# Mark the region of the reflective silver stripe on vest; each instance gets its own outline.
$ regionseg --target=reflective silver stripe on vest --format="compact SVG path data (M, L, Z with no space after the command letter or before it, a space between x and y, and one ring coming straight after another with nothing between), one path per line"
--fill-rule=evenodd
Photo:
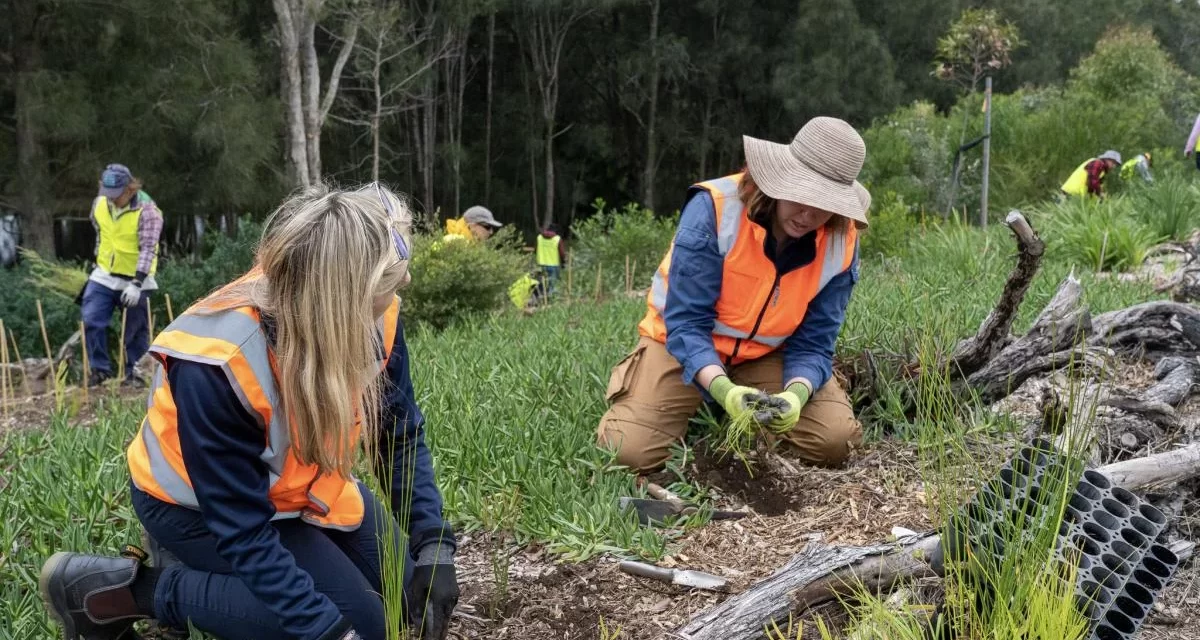
M195 507L199 506L194 492L190 486L175 470L166 459L161 446L148 419L144 418L140 428L143 443L145 447L152 474L158 484L171 499L181 505ZM150 395L151 399L149 403L152 407L154 394L164 385L162 366L156 369Z
M847 230L840 230L829 235L826 242L825 252L817 293L824 289L827 284L836 276L843 272L843 265L849 249L847 246L848 234Z
M652 280L650 299L651 303L656 310L661 314L665 308L665 303L667 291L666 283L661 273L661 270L656 270Z
M731 327L719 321L714 321L713 334L738 339L744 339L749 337L749 333Z
M720 256L726 256L736 242L742 221L744 205L737 196L738 183L731 178L722 178L710 182L712 189L722 194L722 203L720 224L718 230L718 245Z

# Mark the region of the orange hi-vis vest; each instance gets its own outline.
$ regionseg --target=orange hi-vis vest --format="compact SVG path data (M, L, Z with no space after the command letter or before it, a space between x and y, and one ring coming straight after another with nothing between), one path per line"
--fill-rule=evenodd
M845 231L830 231L826 226L816 231L816 256L810 264L781 275L763 250L767 230L750 220L748 209L738 197L737 189L744 174L740 173L695 185L711 194L715 208L718 249L724 260L721 290L717 303L713 335L714 347L728 366L763 357L781 346L803 322L809 304L835 276L848 270L853 261L857 239L856 227L849 225ZM671 246L655 274L647 299L648 312L638 326L639 334L665 344L667 333L662 314L665 307L669 282L669 272L674 245Z
M300 517L312 525L341 530L356 530L364 517L364 504L355 479L332 474L321 474L316 466L302 464L292 452L292 428L279 395L274 357L257 310L249 306L220 309L202 308L203 300L175 320L156 338L149 351L164 365L157 367L147 414L135 439L127 449L127 458L133 481L139 489L163 501L195 509L199 508L182 455L178 431L177 412L165 371L167 357L219 366L224 370L239 400L264 429L264 446L261 457L270 469L269 497L276 509L273 519ZM395 298L377 327L382 340L381 369L385 369L396 333L400 302ZM350 445L357 446L360 432L356 427Z

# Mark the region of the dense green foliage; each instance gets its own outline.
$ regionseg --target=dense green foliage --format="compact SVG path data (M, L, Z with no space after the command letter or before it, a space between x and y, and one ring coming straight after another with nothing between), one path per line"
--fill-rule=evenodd
M1012 94L994 96L990 200L993 213L1050 199L1076 167L1108 149L1116 149L1127 159L1144 152L1153 151L1156 173L1178 171L1183 161L1179 150L1200 105L1200 81L1181 70L1148 31L1121 29L1110 32L1071 74L1070 80L1061 86L1022 89ZM893 190L929 211L945 211L952 189L949 172L964 126L968 142L982 134L981 95L967 95L944 116L925 103L898 110L865 133L869 152L864 179L876 192ZM981 178L979 147L964 153L964 169L956 200L957 208L977 211ZM1108 189L1121 190L1118 176L1108 178Z
M920 181L922 192L901 191L912 206L937 207L965 114L971 135L979 130L978 95L955 105L955 87L931 75L938 41L969 4L963 0L822 0L799 11L793 1L694 0L687 2L617 0L596 4L567 31L557 75L553 136L556 218L566 222L587 215L596 196L616 204L635 201L663 214L672 210L683 185L735 170L741 165L741 134L787 140L805 119L820 114L843 116L863 127L901 107L870 139L875 183ZM8 0L0 41L0 207L83 217L104 163L126 161L168 213L169 227L191 228L189 216L267 210L288 191L276 18L270 2L120 0L101 5L53 0ZM383 69L385 86L399 87L380 111L380 177L418 199L423 210L450 216L479 201L530 233L544 214L546 184L544 107L530 49L536 17L572 3L450 0L428 13L425 1L389 0L382 14L373 4L325 0L319 17L316 52L325 92L347 25L362 20L359 44L413 45ZM1200 7L1191 2L1065 0L1054 3L1002 0L988 6L1014 25L1023 43L997 77L997 103L994 175L996 205L1009 206L1046 193L1080 161L1106 147L1176 149L1186 133L1185 111L1200 108L1195 99L1167 89L1170 74L1143 74L1157 59L1098 53L1102 78L1085 69L1069 75L1111 25L1126 23L1150 28L1174 63L1190 74L1200 73ZM369 180L372 166L370 52L359 46L348 61L324 124L322 162L326 179L349 183ZM932 147L891 148L886 137L932 137ZM44 254L51 228L46 223L34 243ZM380 38L382 15L400 32ZM967 175L965 192L972 194L979 178ZM915 112L908 106L918 99L929 103ZM954 107L947 119L931 114Z
M627 277L632 288L639 289L647 286L673 240L679 216L657 217L649 210L630 204L620 210L609 207L601 198L593 203L594 215L572 226L571 265L574 281L584 288L594 286L597 269L605 286L610 290L625 290Z
M414 257L410 265L412 279L410 285L400 293L404 299L403 314L406 319L436 328L443 328L469 315L492 311L508 304L507 289L524 273L531 271L532 262L529 256L521 253L508 229L504 229L484 244L461 240L443 241L441 235L434 233L417 234L414 244Z

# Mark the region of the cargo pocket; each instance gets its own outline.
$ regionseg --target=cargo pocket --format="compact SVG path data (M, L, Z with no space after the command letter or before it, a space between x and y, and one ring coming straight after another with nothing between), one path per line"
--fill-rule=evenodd
M605 396L607 401L611 403L628 394L634 383L639 366L645 350L645 346L640 344L612 369Z

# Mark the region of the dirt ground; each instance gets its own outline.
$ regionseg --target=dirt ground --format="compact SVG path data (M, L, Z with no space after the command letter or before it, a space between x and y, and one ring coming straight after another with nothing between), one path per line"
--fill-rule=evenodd
M714 470L713 461L703 458L687 471L701 471L701 482L710 483L718 509L749 509L753 515L740 520L714 521L687 534L658 565L705 571L728 578L732 594L771 574L808 543L813 532L822 532L824 543L853 545L873 543L886 539L894 525L920 531L931 527L912 448L883 442L862 451L848 468L840 470L814 469L793 461L800 475L785 475L767 469L752 478L734 461L723 471ZM601 618L609 630L620 629L624 639L666 638L692 615L716 604L728 595L691 590L626 575L617 570L617 559L600 559L574 565L557 565L539 549L516 551L511 559L507 603L494 608L493 548L487 539L474 537L464 540L458 557L463 596L455 631L458 638L599 639ZM756 495L748 505L742 494Z
M492 563L494 548L485 537L465 537L459 556L459 572L463 593L453 637L536 640L602 640L601 620L609 631L621 629L621 638L640 640L675 638L672 632L696 614L719 603L729 595L698 591L629 576L617 570L616 559L597 559L580 564L557 564L540 549L510 550L508 595L497 603ZM731 593L737 593L770 574L807 545L811 534L822 533L823 542L858 545L886 540L894 525L920 531L932 528L912 447L885 442L872 445L847 469L834 471L805 468L803 477L772 479L778 492L791 492L793 508L779 515L755 515L738 521L715 521L689 533L660 565L701 570L729 578ZM1140 637L1150 640L1200 640L1200 572L1189 561L1163 595ZM1200 532L1200 501L1192 500L1193 511L1179 527ZM742 508L737 500L719 503L720 508Z
M717 509L748 509L753 515L740 520L716 521L683 534L659 565L700 570L730 579L730 593L737 593L772 573L817 536L825 544L865 545L887 540L894 526L923 532L933 527L916 454L912 444L883 439L860 450L844 470L815 469L780 455L753 476L733 461L718 462L702 455L685 470L691 479L710 488ZM539 548L506 551L511 554L506 597L497 597L492 561L496 550L485 537L465 537L459 556L463 595L453 637L537 640L614 638L613 629L629 640L678 638L672 632L696 614L726 599L730 595L696 591L626 575L617 570L617 559L606 558L573 565L557 564ZM1200 571L1191 560L1182 564L1139 635L1146 640L1200 640ZM1175 513L1172 537L1195 541L1200 534L1200 481L1159 495L1151 492L1146 497ZM1045 381L1033 379L997 407L1020 418L1036 415L1035 402ZM1194 397L1179 410L1186 427L1153 448L1161 451L1190 438L1200 424L1200 397ZM1123 383L1133 390L1153 384L1152 367L1127 361L1120 367ZM982 443L980 455L1001 463L1015 443ZM601 621L611 635L602 635ZM841 611L824 611L841 618Z
M701 454L684 470L689 479L707 487L715 508L750 511L750 516L739 520L715 521L679 535L659 565L700 570L729 579L728 593L697 591L627 575L617 569L618 558L601 558L578 564L560 563L539 547L499 547L485 535L463 535L457 562L462 594L451 637L534 640L650 640L679 637L671 632L692 617L771 574L815 538L826 544L865 545L887 540L895 526L922 532L933 527L914 445L886 439L858 450L846 468L834 470L808 467L784 454L770 454L752 474L739 462ZM1158 602L1140 637L1149 640L1200 640L1200 568L1186 561ZM1175 514L1173 536L1190 540L1200 539L1200 480L1161 495L1150 493L1147 497ZM0 431L43 427L56 402L52 394L11 400L0 417ZM1033 379L992 408L1023 418L1032 418L1045 380ZM1200 426L1200 397L1194 396L1179 410L1185 427L1154 449L1166 449L1192 436ZM1153 384L1152 367L1127 361L1120 367L1122 383L1133 391ZM1015 443L982 442L979 456L1001 463ZM508 590L499 594L493 564L499 554L508 554ZM95 402L80 407L72 422L85 426L95 421ZM817 612L837 620L845 617L836 605ZM101 393L132 397L145 393L115 389ZM67 404L81 390L69 390Z

